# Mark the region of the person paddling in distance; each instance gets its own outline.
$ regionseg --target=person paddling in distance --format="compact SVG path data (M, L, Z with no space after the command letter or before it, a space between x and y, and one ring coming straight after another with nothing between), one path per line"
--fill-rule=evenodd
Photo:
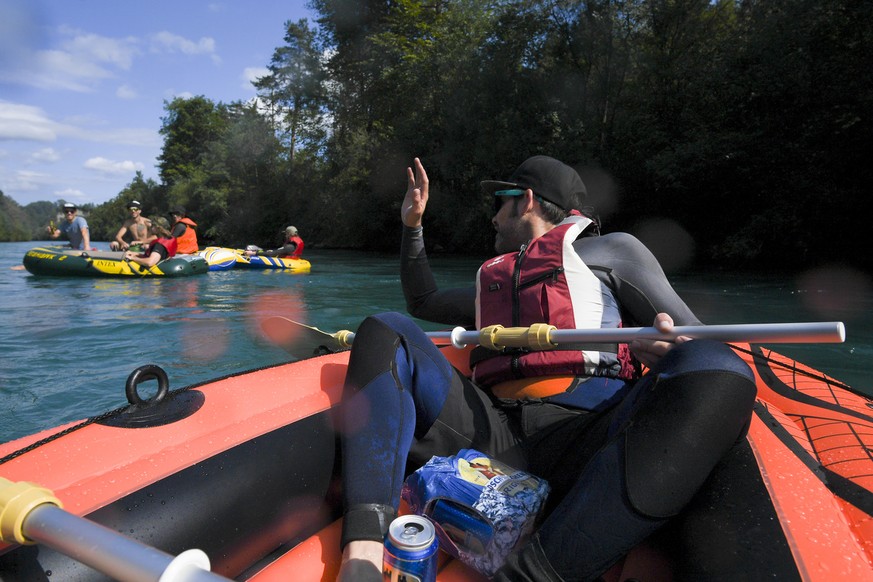
M184 208L175 208L169 212L172 222L172 236L176 238L178 243L178 252L181 254L195 254L199 252L199 249L196 231L197 224L187 216Z
M283 246L273 250L263 250L245 249L246 256L262 256L297 259L301 258L303 251L304 243L295 226L288 226L284 232L284 239Z
M58 239L62 233L67 236L70 248L81 250L91 250L89 229L87 222L84 217L77 215L77 206L72 203L65 203L62 208L65 220L56 229L51 226L47 227L49 234L52 239Z
M132 246L144 246L151 242L155 237L149 234L150 220L142 216L142 210L140 201L133 200L128 205L128 209L130 216L124 222L116 234L114 240L110 242L110 249L116 251L120 250L123 251L127 250ZM126 238L129 238L131 242L127 242Z
M507 350L487 353L477 348L471 356L472 380L453 368L420 328L406 316L390 313L367 317L356 332L345 383L342 419L344 520L341 542L343 554L339 580L381 580L382 538L397 510L407 462L419 467L433 455L447 456L469 447L548 480L552 488L546 519L531 538L511 556L493 578L505 581L594 580L629 550L664 525L687 504L722 457L745 435L757 391L750 368L723 343L678 337L674 342L639 340L627 345L560 346L550 351ZM523 326L541 322L564 328L600 328L650 325L669 333L675 326L701 323L671 287L655 258L635 237L625 233L600 234L597 222L579 211L587 190L575 169L544 155L525 160L507 181L484 181L482 187L495 203L496 257L481 266L475 286L463 289L438 289L425 254L422 220L429 198L428 177L419 159L407 170L408 188L402 204L401 281L410 315L443 324L481 328L488 325ZM642 376L640 362L650 369Z
M148 231L151 241L145 251L141 254L137 254L131 251L125 251L124 259L134 262L145 267L151 267L164 260L176 255L178 246L177 239L173 237L169 229L169 224L167 220L160 216L155 216L150 219L150 224Z

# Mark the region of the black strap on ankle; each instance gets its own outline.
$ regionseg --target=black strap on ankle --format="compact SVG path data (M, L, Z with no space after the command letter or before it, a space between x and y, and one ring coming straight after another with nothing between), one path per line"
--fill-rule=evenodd
M349 542L363 540L383 542L391 522L396 516L396 511L390 505L372 504L361 504L350 506L344 514L341 541L341 548L345 547Z

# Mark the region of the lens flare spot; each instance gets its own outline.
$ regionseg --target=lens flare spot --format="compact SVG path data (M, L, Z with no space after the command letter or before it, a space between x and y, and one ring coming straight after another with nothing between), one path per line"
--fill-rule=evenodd
M219 320L190 320L185 323L181 333L181 338L184 358L187 360L203 362L217 360L226 352L229 344L229 336L230 332L226 322Z
M869 276L858 270L846 266L834 265L817 268L806 272L798 278L798 287L804 305L813 312L825 318L833 318L850 319L862 316L869 302L873 287Z
M268 337L263 330L263 323L266 319L277 316L281 316L305 324L308 318L306 308L298 291L297 290L269 291L252 297L246 305L248 328L250 334L277 345L290 345L299 338L300 329L294 326L285 326L279 333L278 337L272 334Z
M678 222L668 219L653 219L642 222L634 229L634 233L647 248L655 255L665 272L677 272L691 264L695 250L695 242L693 238Z

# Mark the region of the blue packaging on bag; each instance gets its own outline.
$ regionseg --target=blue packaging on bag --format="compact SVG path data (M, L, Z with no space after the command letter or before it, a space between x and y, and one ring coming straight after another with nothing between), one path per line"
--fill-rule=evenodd
M526 472L515 469L472 449L463 449L456 455L449 457L435 457L407 478L401 493L413 512L429 517L434 523L440 548L490 577L504 562L509 553L526 539L533 530L549 491L547 482Z

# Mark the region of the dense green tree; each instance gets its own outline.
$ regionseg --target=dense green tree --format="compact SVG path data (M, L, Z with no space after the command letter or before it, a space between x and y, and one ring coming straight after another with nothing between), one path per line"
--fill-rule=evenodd
M189 177L201 163L201 158L208 146L224 129L225 116L221 106L203 96L198 96L187 99L179 97L164 103L166 114L161 120L162 124L159 133L165 138L158 165L162 182L170 187L179 179Z
M226 202L226 207L213 215L204 213L202 217L208 228L218 228L213 236L221 235L239 245L262 240L279 228L277 224L286 220L284 214L289 202L288 193L284 191L282 178L287 162L283 156L283 147L267 118L260 114L254 105L235 104L231 108L226 130L220 138L213 142L205 159L204 168L210 179L210 186L221 193ZM207 206L214 204L214 200L201 200L199 204Z
M276 133L280 136L287 149L289 159L293 159L295 151L301 147L317 150L321 148L325 136L324 115L326 111L325 90L326 71L323 66L321 52L316 40L316 35L305 19L297 22L286 22L285 44L275 50L269 68L270 73L254 82L261 100L265 102Z
M605 229L650 233L673 265L680 254L710 265L799 267L841 259L873 270L873 260L856 249L865 247L866 215L859 205L873 180L865 155L873 140L873 29L869 25L873 4L847 0L822 3L809 0L391 0L312 0L318 26L302 21L284 23L284 36L269 64L269 73L255 83L259 98L255 104L215 103L203 96L166 102L162 128L161 184L147 185L157 208L183 205L201 225L200 240L233 246L275 244L283 225L298 225L310 245L395 250L399 230L398 207L406 184L403 170L416 155L423 158L431 179L431 210L426 217L429 245L451 251L486 253L491 247L489 200L480 193L479 180L507 176L525 157L544 152L576 166L589 186L589 200L606 219ZM103 208L92 212L92 228L102 229ZM682 250L657 239L685 240Z

